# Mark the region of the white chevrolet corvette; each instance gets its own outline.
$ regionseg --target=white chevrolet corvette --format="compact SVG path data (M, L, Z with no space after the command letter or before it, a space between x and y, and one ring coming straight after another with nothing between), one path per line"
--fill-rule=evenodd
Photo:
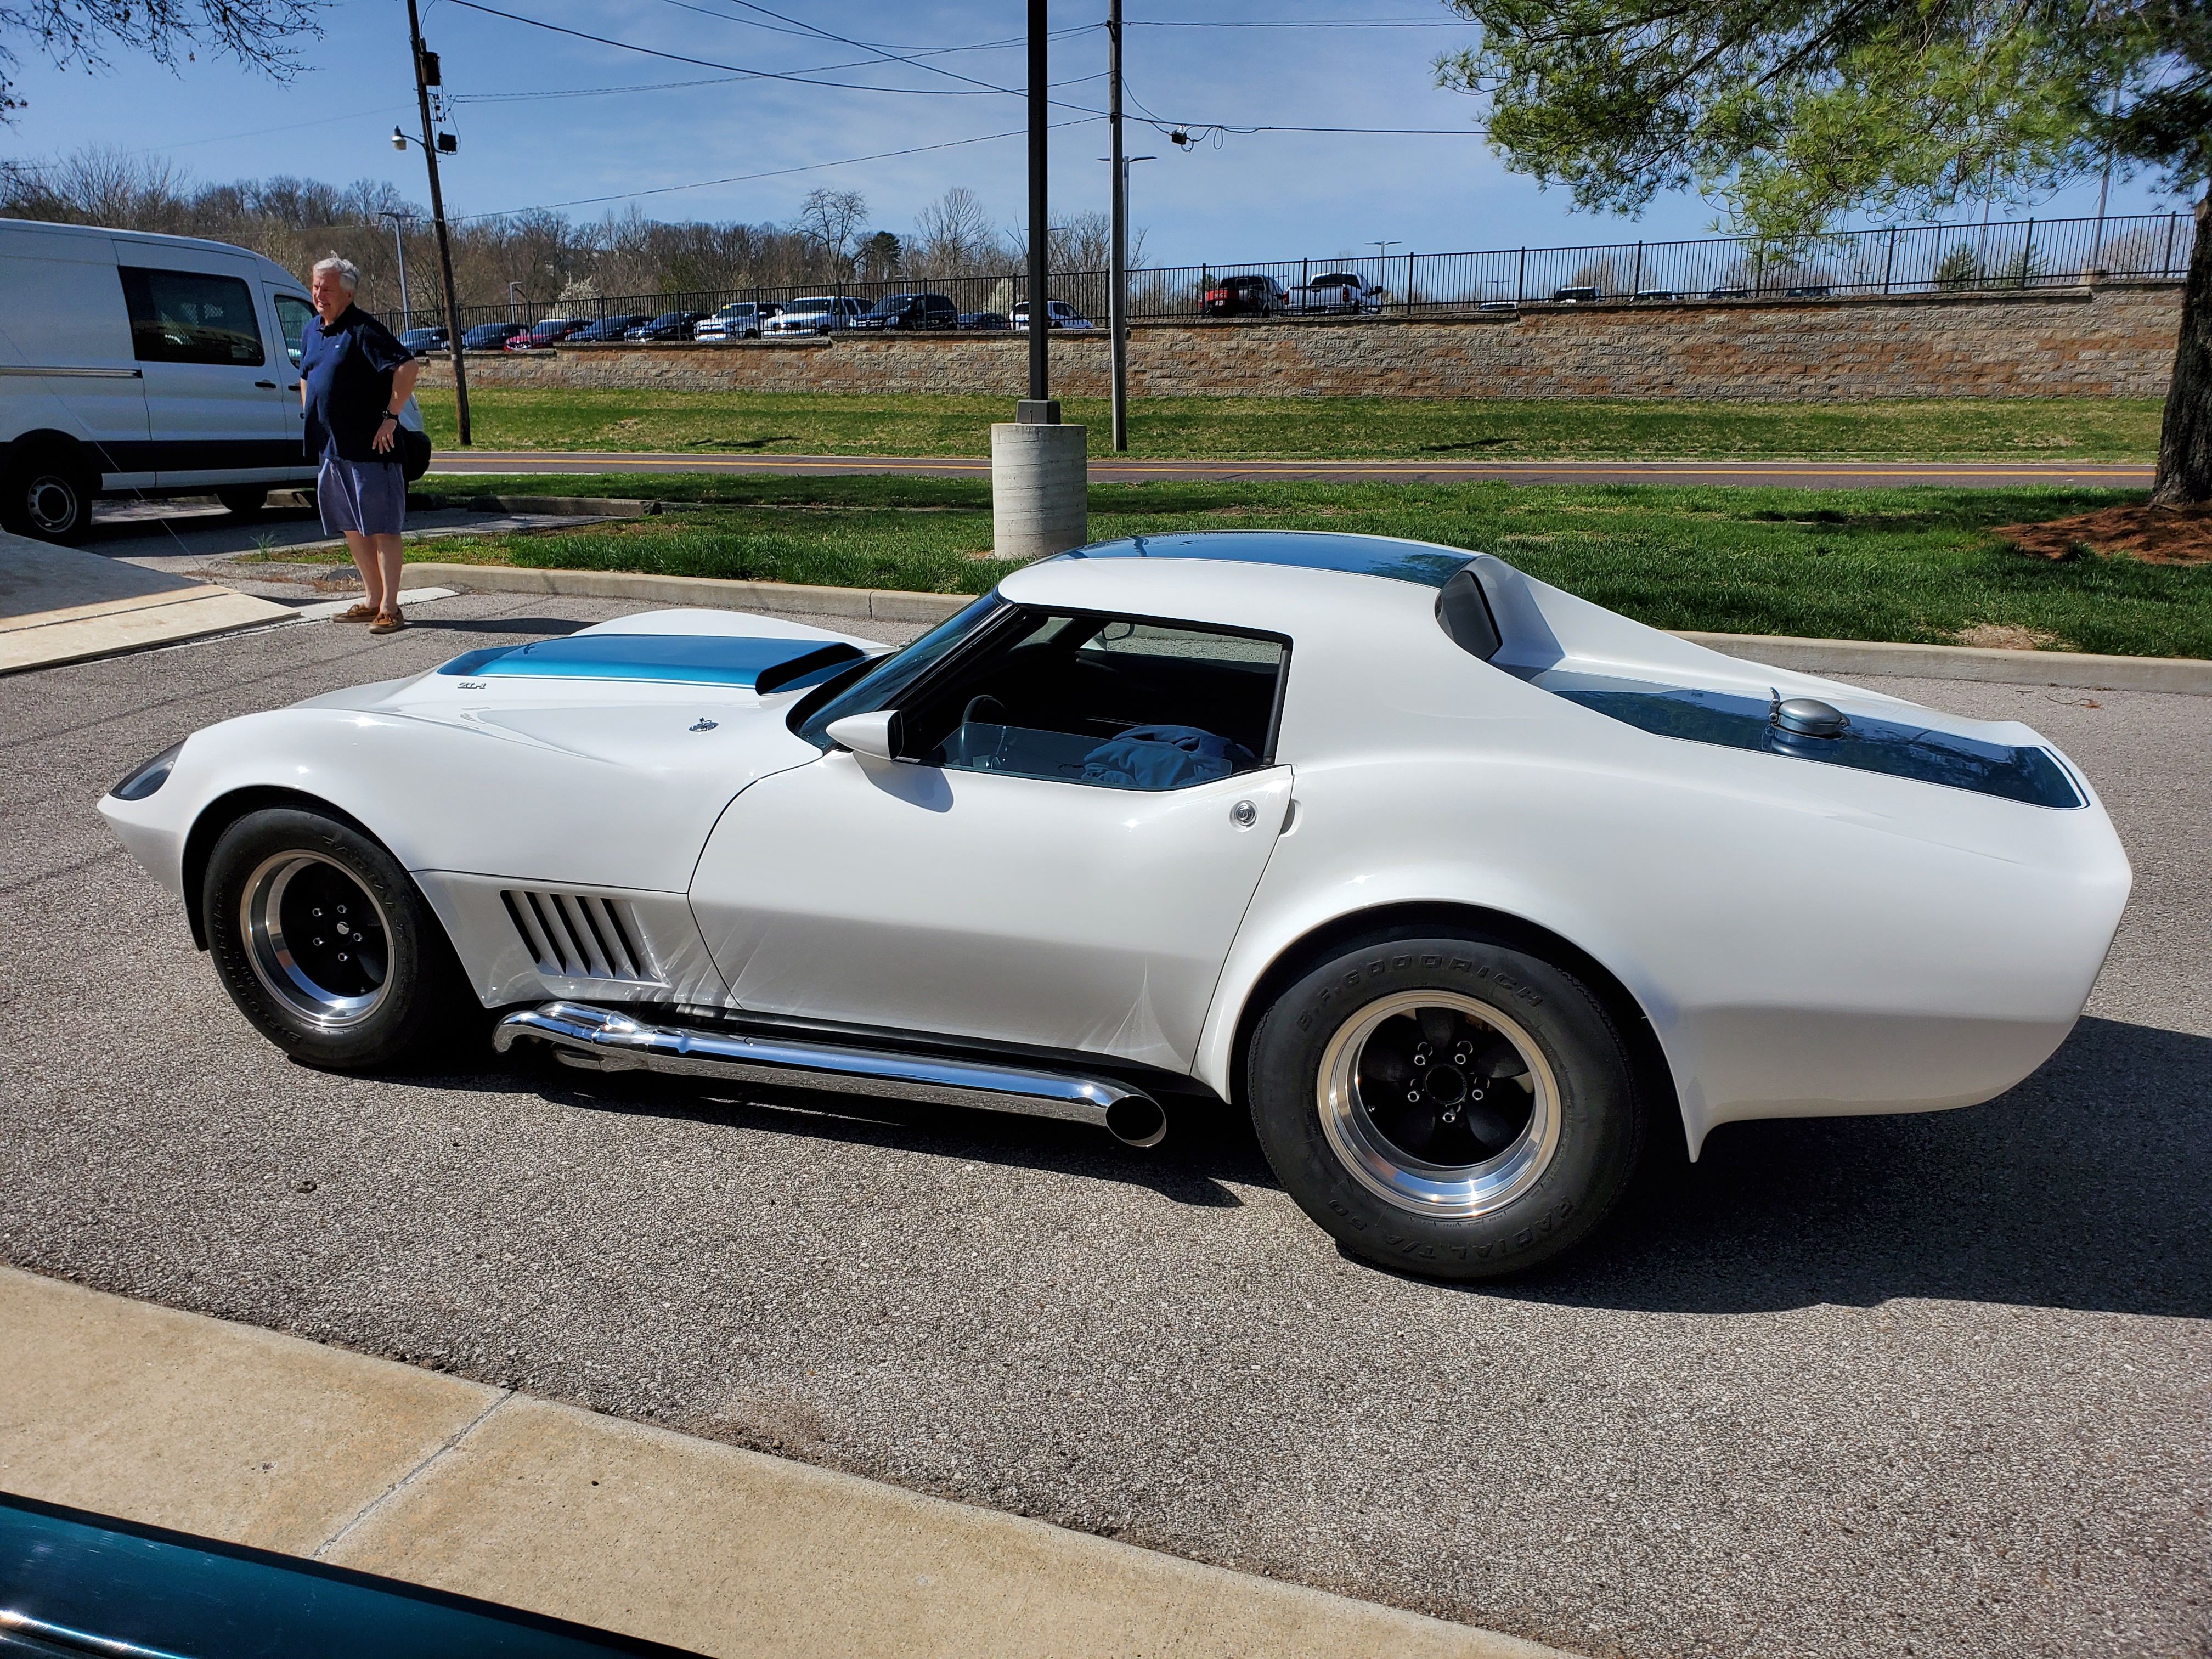
M2131 873L2106 815L2081 772L2026 726L1978 722L1706 651L1534 581L1496 558L1395 539L1331 534L1226 533L1134 538L1032 564L902 651L765 617L700 610L635 615L543 643L474 650L434 671L216 725L135 771L101 805L125 847L173 891L237 1005L276 1044L313 1065L373 1068L405 1062L488 1008L498 1048L537 1042L574 1066L693 1073L1076 1119L1149 1146L1177 1110L1249 1109L1274 1171L1313 1218L1358 1255L1445 1278L1494 1276L1557 1255L1597 1224L1625 1187L1658 1115L1679 1112L1692 1156L1714 1127L1737 1119L1930 1110L1989 1100L2039 1067L2076 1021L2123 911Z

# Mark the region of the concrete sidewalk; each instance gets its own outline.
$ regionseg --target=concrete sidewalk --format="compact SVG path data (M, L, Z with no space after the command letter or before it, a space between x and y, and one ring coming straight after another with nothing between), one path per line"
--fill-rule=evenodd
M292 613L287 606L188 576L151 570L88 552L0 532L0 672L77 660L281 620Z
M0 1272L0 1487L25 1496L375 1572L718 1656L996 1655L1200 1656L1393 1655L1441 1659L1558 1659L1553 1649L1218 1568L240 1325L123 1299L9 1268Z

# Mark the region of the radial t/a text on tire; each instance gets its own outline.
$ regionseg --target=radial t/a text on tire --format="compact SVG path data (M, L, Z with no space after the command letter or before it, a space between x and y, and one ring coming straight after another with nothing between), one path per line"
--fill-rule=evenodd
M1579 980L1543 958L1485 939L1392 937L1348 949L1309 972L1279 997L1255 1030L1246 1079L1256 1133L1276 1174L1304 1211L1356 1255L1437 1279L1476 1279L1524 1270L1571 1248L1602 1220L1631 1179L1642 1150L1646 1121L1631 1060L1607 1010Z
M275 808L246 814L223 831L209 858L202 901L211 957L226 989L246 1017L276 1045L308 1064L339 1069L375 1069L421 1060L457 1033L468 1015L478 1012L441 926L404 870L384 847L351 824L306 809Z

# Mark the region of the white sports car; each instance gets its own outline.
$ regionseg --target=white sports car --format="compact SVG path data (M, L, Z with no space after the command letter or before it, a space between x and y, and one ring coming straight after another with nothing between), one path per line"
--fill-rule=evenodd
M274 1042L321 1066L392 1066L492 1009L496 1047L541 1043L573 1065L711 1075L1077 1119L1149 1146L1176 1110L1248 1109L1274 1171L1313 1218L1358 1255L1445 1278L1488 1277L1557 1255L1604 1218L1662 1114L1679 1114L1692 1157L1716 1125L1748 1118L1931 1110L1989 1100L2038 1068L2076 1021L2123 910L2131 872L2105 812L2081 773L2026 726L1978 722L1704 650L1531 580L1493 557L1385 538L1226 532L1134 538L1034 563L903 650L764 617L703 610L653 611L209 727L135 771L101 805L129 852L174 891L237 1005Z

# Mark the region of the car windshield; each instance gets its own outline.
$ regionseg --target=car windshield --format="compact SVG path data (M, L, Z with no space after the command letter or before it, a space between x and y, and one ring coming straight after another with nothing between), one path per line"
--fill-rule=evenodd
M856 678L840 677L829 681L794 708L792 716L793 729L801 737L825 750L833 745L824 729L831 723L848 714L872 712L896 705L897 698L925 672L1005 608L995 590L982 596L900 652L855 665Z
M875 305L870 314L888 315L902 313L914 301L916 296L906 295L896 295L884 297Z

